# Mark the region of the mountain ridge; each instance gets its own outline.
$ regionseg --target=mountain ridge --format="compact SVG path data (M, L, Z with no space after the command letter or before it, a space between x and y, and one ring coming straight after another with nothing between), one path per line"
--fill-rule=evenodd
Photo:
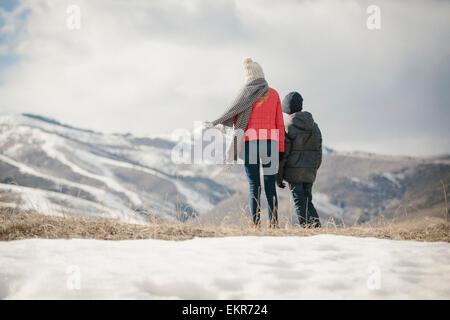
M0 116L0 203L4 208L9 202L5 188L12 184L49 191L48 201L61 211L62 207L51 193L59 192L71 197L69 202L77 198L92 202L94 210L86 215L98 214L98 204L104 205L105 212L111 210L111 216L137 218L162 217L178 221L195 218L200 221L229 220L235 214L246 216L242 212L247 210L247 182L240 167L226 172L219 166L195 164L176 165L171 160L171 151L176 141L157 137L137 137L130 134L108 134L77 128L43 116L30 114ZM414 205L424 208L427 204L433 207L442 205L444 199L440 199L439 180L443 180L445 186L449 183L450 154L422 157L379 155L365 152L343 152L324 147L324 160L314 187L314 201L323 221L332 218L348 224L354 221L365 222L370 221L384 213L391 214L396 207L405 205L406 198L415 195L423 202ZM280 212L294 222L292 203L288 190L280 190ZM424 196L418 197L415 183L423 183ZM18 202L23 198L16 189L10 191ZM81 213L72 208L74 216Z

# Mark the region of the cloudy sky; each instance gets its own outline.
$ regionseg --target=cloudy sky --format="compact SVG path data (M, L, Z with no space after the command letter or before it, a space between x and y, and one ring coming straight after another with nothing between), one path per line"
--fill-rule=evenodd
M361 150L390 154L420 155L450 152L450 42L448 38L450 27L450 1L415 1L387 0L356 1L188 0L181 1L169 0L66 0L1 0L0 5L0 113L35 113L54 118L66 123L105 132L131 132L137 135L167 134L178 128L191 128L195 120L213 120L225 108L244 81L241 60L249 56L261 63L269 83L282 97L294 89L304 96L305 109L312 112L323 133L325 145L341 150ZM366 9L372 3L381 9L381 30L368 30L366 23L368 16ZM80 29L74 27L73 4L80 9Z

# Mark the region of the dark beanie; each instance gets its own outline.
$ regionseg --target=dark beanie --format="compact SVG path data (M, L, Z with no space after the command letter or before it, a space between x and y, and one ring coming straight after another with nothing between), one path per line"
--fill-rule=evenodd
M287 114L291 114L302 110L303 103L303 99L299 92L290 92L290 93L286 95L282 102L282 111Z

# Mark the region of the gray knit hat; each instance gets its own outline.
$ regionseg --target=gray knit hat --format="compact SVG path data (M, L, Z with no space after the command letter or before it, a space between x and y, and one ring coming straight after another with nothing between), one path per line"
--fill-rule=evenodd
M265 78L263 71L261 67L258 63L254 61L253 62L251 58L245 58L243 61L243 65L245 73L245 83L248 83L256 79L263 78Z

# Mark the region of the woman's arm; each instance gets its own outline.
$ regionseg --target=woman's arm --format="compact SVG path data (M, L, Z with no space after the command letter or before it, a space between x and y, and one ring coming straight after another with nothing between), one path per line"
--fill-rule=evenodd
M277 97L276 116L276 129L278 129L278 133L279 137L278 141L279 147L279 152L284 152L285 150L285 130L284 123L283 114L281 106L281 102L279 97Z
M285 186L283 182L284 178L284 168L289 154L291 149L291 142L289 138L285 133L284 121L281 106L281 102L278 96L277 107L276 124L279 134L279 153L280 157L279 162L279 168L277 176L277 184L280 188L284 188Z
M287 159L291 150L291 148L292 144L290 138L289 140L289 136L285 135L284 152L280 152L279 165L278 173L276 178L277 184L280 188L284 188L285 184L283 183L284 177L284 172Z

